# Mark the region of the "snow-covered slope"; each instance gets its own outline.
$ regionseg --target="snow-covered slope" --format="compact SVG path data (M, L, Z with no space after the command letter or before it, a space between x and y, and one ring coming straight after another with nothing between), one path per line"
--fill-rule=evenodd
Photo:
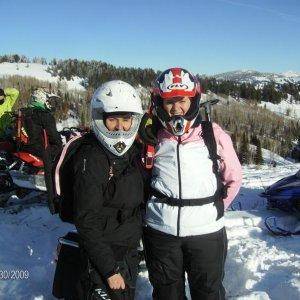
M288 99L284 100L277 104L273 104L275 103L261 101L258 105L259 106L275 113L283 117L291 119L295 119L300 120L300 103L295 103L291 101L290 96ZM238 100L234 98L231 96L221 97L221 96L214 93L210 93L209 95L207 94L202 94L201 98L203 102L204 101L208 99L214 99L216 98L220 100L219 104L225 104L225 105L229 102L237 102L240 104L247 104L247 101L241 98Z
M67 85L69 90L77 90L81 91L85 90L81 83L83 79L78 77L74 77L73 79L68 81L66 80L60 80L58 76L52 76L47 70L49 67L49 65L44 65L36 63L11 63L5 62L0 64L0 77L16 75L33 77L39 80L57 83L59 82Z
M263 187L271 184L281 178L294 173L300 168L300 164L294 164L264 150L264 157L267 162L275 160L277 164L276 168L266 165L259 168L252 166L243 167L243 186L233 205L237 207L236 203L240 203L239 207L242 211L226 211L226 224L229 242L224 283L227 291L228 299L249 300L265 300L300 299L300 236L288 237L274 237L264 228L263 221L265 217L277 213L266 209L265 199L259 197L259 193L263 191ZM0 241L1 245L0 258L1 271L7 270L11 275L14 270L26 270L29 278L0 280L0 299L7 300L43 300L54 299L51 295L52 281L55 268L55 251L58 238L74 227L60 221L57 216L52 216L45 207L40 206L24 210L17 214L12 215L0 211ZM147 272L139 274L136 296L137 300L151 300L151 285L150 285Z
M289 82L291 83L295 83L300 81L300 73L298 72L289 71L282 73L274 73L260 72L253 70L237 70L235 71L227 72L219 74L214 75L215 79L230 80L240 82L251 83L257 85L268 83L272 81L277 82L275 83L281 84Z
M269 110L276 113L277 114L286 117L294 119L300 119L300 104L292 103L287 102L289 101L283 100L280 103L276 104L274 104L270 102L266 102L262 101L259 105L259 106L264 107Z

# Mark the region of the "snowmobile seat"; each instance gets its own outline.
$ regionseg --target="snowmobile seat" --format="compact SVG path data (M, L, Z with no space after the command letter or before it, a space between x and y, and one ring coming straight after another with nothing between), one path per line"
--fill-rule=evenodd
M42 168L44 166L43 161L42 159L30 153L26 152L16 152L12 154L16 157L17 157L23 161L35 167Z

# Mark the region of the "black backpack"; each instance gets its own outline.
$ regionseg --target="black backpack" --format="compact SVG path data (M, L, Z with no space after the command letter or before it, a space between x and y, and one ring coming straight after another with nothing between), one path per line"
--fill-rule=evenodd
M74 175L73 164L74 154L78 151L81 146L88 144L95 143L95 138L93 138L91 133L87 133L85 134L76 136L71 139L63 148L61 152L57 157L53 165L51 177L52 187L50 191L48 189L48 201L50 212L53 214L59 214L59 216L63 222L73 223L73 203L74 193L73 189Z

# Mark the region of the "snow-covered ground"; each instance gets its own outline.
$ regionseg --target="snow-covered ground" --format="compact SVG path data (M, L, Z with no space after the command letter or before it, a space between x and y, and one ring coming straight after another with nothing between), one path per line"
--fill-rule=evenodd
M46 70L51 66L47 65L44 65L36 63L14 63L4 62L0 64L0 77L10 76L14 75L25 76L33 77L39 80L57 83L66 84L69 90L73 90L84 91L85 89L81 84L83 79L78 77L73 77L73 79L68 81L66 80L60 80L58 76L53 76Z
M229 242L229 249L226 264L226 273L224 281L229 299L276 300L287 299L300 299L300 236L284 237L273 236L264 228L263 221L266 216L277 213L266 209L265 200L258 195L267 186L281 178L294 173L300 168L300 164L294 164L276 156L277 167L265 166L259 168L252 166L246 166L243 170L243 186L233 205L242 211L226 211L226 224ZM0 281L0 299L7 300L54 299L51 293L52 283L55 267L55 253L57 242L57 238L65 234L72 226L61 222L57 216L51 216L46 207L38 207L26 209L16 214L11 214L0 212L0 242L1 246L0 257L0 276L4 276L4 271L8 271L10 277L17 274L27 278L20 279L12 278ZM151 299L151 286L148 280L148 272L142 272L139 277L137 287L136 300ZM264 153L267 160L268 153Z

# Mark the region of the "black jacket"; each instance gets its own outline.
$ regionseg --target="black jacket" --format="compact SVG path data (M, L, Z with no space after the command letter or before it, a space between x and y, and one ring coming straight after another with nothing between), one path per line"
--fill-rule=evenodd
M27 144L21 145L21 149L31 153L42 158L45 154L45 148L44 129L47 136L48 143L47 150L47 154L51 160L56 156L62 147L62 143L60 135L57 131L56 127L56 123L54 117L51 112L33 108L26 108L22 110L23 125L26 132L29 140Z
M106 278L115 273L118 261L129 251L137 247L141 236L142 226L140 212L140 205L143 199L143 181L135 162L135 147L131 147L131 149L121 157L117 157L104 148L92 134L91 143L82 145L74 157L74 222L80 236L82 245L92 263L101 275Z

